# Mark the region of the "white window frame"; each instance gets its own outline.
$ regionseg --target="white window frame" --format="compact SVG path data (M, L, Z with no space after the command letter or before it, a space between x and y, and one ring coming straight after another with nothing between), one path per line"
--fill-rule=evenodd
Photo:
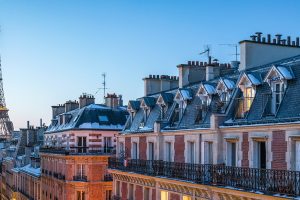
M172 152L173 147L173 143L170 141L165 141L164 146L164 151L165 153L164 160L168 162L173 162L173 150Z

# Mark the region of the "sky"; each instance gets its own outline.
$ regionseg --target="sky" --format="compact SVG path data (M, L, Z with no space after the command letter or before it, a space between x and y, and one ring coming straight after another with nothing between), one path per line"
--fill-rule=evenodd
M103 91L96 91L102 87L102 73L107 73L107 92L122 94L125 102L143 96L143 83L142 78L152 74L178 75L176 66L191 60L206 60L206 56L200 55L206 45L211 46L212 56L223 62L229 62L234 59L234 47L219 44L236 44L258 31L265 33L290 35L294 38L300 35L300 27L298 23L300 16L300 1L294 0L277 1L273 0L227 0L191 1L161 0L137 1L97 0L0 0L0 50L6 102L10 116L16 130L26 126L26 121L30 121L34 125L39 125L40 117L48 126L52 116L51 106L77 99L83 92L95 95L97 103L103 103Z

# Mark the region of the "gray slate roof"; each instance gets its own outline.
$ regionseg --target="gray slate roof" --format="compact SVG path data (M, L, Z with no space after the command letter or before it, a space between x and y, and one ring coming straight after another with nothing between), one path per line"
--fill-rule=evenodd
M239 88L235 85L230 101L223 114L225 114L225 121L220 125L222 126L249 125L254 124L277 123L300 122L300 69L300 55L294 57L288 58L265 65L256 67L245 71L240 71L231 69L226 73L221 74L221 78L225 78L237 82L241 77L245 73L257 79L260 83L256 85L256 93L249 111L245 118L241 119L236 119L237 98L243 95ZM153 99L156 99L161 94L164 100L170 103L163 119L161 119L161 109L159 105L156 105L152 108L148 118L143 129L139 128L140 124L144 119L144 112L140 107L132 121L131 125L123 130L124 133L147 132L152 132L155 121L162 121L162 130L175 129L183 129L206 128L210 127L210 117L213 113L217 113L219 112L216 106L219 100L218 94L213 95L212 101L207 110L205 117L200 124L195 124L195 121L197 113L197 106L201 105L201 100L196 94L201 83L199 82L180 89L189 90L193 99L187 100L188 103L178 124L174 127L170 127L170 119L176 109L175 108L176 103L173 99L178 89L163 92L160 94L151 95L147 97L143 97L143 99L149 99L150 96L153 104ZM278 110L276 114L272 116L265 116L266 101L265 100L265 94L270 94L271 90L269 85L263 81L269 71L274 66L284 66L293 74L294 78L290 80L287 80L287 88ZM215 86L220 81L220 77L207 82L205 80L202 84L206 83Z
M121 130L123 129L127 119L128 113L123 107L117 108L112 108L102 105L92 104L82 108L78 108L69 112L61 114L55 117L52 121L51 125L47 129L46 133L51 133L69 130L73 129L75 130L84 129L107 130ZM64 114L66 117L65 123L61 123L61 117L64 117Z

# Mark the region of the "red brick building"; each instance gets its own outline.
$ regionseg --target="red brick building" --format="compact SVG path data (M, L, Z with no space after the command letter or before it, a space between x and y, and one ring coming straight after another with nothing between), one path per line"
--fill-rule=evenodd
M186 64L178 65L179 77L151 75L144 79L145 87L145 96L129 102L128 106L129 118L124 129L117 139L117 159L110 159L109 167L114 179L114 199L151 200L185 200L220 199L283 199L290 197L300 196L300 116L299 92L300 86L300 49L299 38L292 42L290 37L282 41L280 35L273 41L269 35L265 39L259 32L250 40L240 41L240 62L234 62L230 65L219 63L210 59L206 62L190 61ZM174 81L178 81L178 88L173 88Z
M41 163L41 198L46 200L50 199L57 200L94 200L98 199L109 200L112 196L112 177L107 171L108 159L110 156L115 155L116 139L117 134L122 130L126 121L127 111L118 106L111 107L95 104L93 96L84 94L79 98L79 102L73 101L68 101L63 105L53 106L53 117L52 122L45 134L45 145L40 149Z

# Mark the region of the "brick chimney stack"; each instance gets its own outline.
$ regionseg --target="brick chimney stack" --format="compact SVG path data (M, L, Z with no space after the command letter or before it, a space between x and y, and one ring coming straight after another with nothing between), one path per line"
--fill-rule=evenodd
M83 94L79 97L79 108L83 108L84 107L95 103L95 99L93 95L90 95L85 93Z

